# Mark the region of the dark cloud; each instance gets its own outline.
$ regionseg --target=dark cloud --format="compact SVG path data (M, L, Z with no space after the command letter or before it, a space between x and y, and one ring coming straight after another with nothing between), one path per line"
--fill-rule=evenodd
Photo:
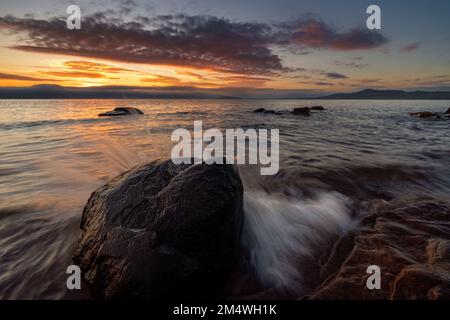
M185 66L251 74L268 74L285 70L279 57L271 52L268 46L266 33L270 32L270 28L264 24L250 23L238 23L227 20L209 16L188 16L182 15L157 17L153 22L159 26L150 30L140 23L135 22L131 23L119 22L115 20L109 21L101 13L83 18L82 30L67 30L65 20L61 19L43 20L17 18L9 16L0 18L0 28L27 34L28 38L27 44L13 47L25 51L52 53L98 58L127 62L181 66Z
M340 73L334 72L325 72L327 73L323 73L323 75L330 79L346 79L349 78L345 75Z
M304 81L300 81L297 83L302 84L312 85L323 86L333 86L334 84L330 82L320 81L310 82Z
M363 79L357 80L361 83L363 84L367 84L379 82L383 79L375 78L371 78L373 79Z
M349 61L351 62L345 61L335 60L334 63L337 66L343 66L353 68L364 68L368 66L368 64L353 62L355 61ZM357 61L359 60L354 60Z
M341 34L319 20L310 19L302 22L278 24L271 24L251 22L238 22L212 16L167 15L152 17L140 17L128 22L107 12L99 12L82 18L82 30L67 30L65 17L39 20L32 17L20 18L9 16L0 17L0 30L26 36L25 41L13 48L31 52L50 53L134 63L167 65L209 69L219 71L255 75L273 76L292 70L284 65L280 56L270 50L274 46L289 48L297 48L297 52L311 53L304 48L325 48L339 50L370 49L384 44L387 40L380 33L355 29ZM120 8L132 10L135 4L132 0L120 1Z
M341 51L358 50L365 50L379 47L387 43L387 40L381 33L362 28L355 28L345 32L339 32L319 19L313 18L309 18L307 19L298 21L284 25L285 33L287 32L288 36L288 42L299 46L317 48L333 49Z
M409 44L405 46L400 50L403 52L411 52L416 50L420 47L420 43L419 42L416 42Z

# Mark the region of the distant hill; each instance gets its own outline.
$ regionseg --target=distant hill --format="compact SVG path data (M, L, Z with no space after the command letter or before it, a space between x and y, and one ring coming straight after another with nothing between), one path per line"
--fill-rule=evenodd
M66 87L55 85L36 85L31 87L0 87L0 99L207 99L220 98L222 95L213 94L203 91L180 87L173 87L173 91L148 88L143 87L121 86L80 87Z
M392 90L383 90L368 89L352 93L340 93L334 94L319 98L320 99L367 99L390 100L450 100L450 92L441 91L443 92L414 91Z

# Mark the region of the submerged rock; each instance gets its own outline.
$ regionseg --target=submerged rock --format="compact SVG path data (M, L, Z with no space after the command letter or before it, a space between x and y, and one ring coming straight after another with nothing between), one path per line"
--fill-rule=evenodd
M294 108L293 113L293 114L298 115L305 115L309 116L310 114L310 108L308 107L302 107L298 108Z
M420 118L430 118L434 117L436 118L440 118L440 115L438 114L426 111L427 112L418 112L410 113L411 116L414 116Z
M283 113L278 111L272 110L268 110L264 108L259 108L253 111L255 113L274 114L279 115Z
M273 114L278 115L282 114L282 112L271 110L267 110L263 113L268 114Z
M101 117L108 116L114 116L133 115L140 115L144 114L142 111L136 108L130 107L118 107L113 110L114 111L110 111L103 113L101 113L97 116Z
M176 165L169 161L153 162L122 174L94 192L89 199L83 212L79 242L73 257L75 264L79 265L93 297L101 299L121 299L212 298L225 296L239 253L239 239L243 217L243 186L236 168L230 165Z
M321 111L325 110L325 108L321 106L313 106L309 109L317 111Z
M359 227L337 241L329 254L319 264L318 268L323 282L309 297L315 299L448 299L450 290L450 205L443 203L422 200L418 202L401 206L395 209L368 215L361 222ZM369 276L366 272L367 268L372 265L378 265L381 270L381 289L369 290L366 286L366 281Z

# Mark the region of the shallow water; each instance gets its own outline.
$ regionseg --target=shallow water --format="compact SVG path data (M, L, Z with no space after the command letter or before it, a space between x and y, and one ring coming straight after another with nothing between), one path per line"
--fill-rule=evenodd
M173 144L170 140L172 130L182 127L192 130L194 120L203 120L204 127L233 128L276 128L280 130L280 172L275 176L261 176L254 166L241 166L240 170L246 189L245 202L246 222L243 240L250 250L255 269L262 282L270 286L301 285L302 277L288 259L294 252L299 255L310 255L321 240L332 234L340 234L351 228L356 218L372 200L407 201L416 197L433 197L449 202L450 180L450 120L417 119L409 116L407 112L426 111L444 112L450 105L450 101L355 101L261 100L0 100L0 299L62 298L65 293L65 269L70 263L70 255L77 237L82 209L91 192L119 173L136 165L160 158L168 158ZM314 112L311 117L256 114L251 111L260 107L276 110L290 110L297 106L323 105L327 110ZM98 118L97 114L121 106L133 106L145 111L145 116L132 117Z

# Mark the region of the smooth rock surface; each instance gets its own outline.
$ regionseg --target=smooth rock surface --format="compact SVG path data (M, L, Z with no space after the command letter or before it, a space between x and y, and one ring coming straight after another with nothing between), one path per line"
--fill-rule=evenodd
M115 178L92 194L83 212L79 242L73 257L75 264L79 265L93 297L99 299L118 299L215 298L225 296L236 264L239 259L239 240L243 216L243 186L236 168L230 165L176 165L170 161L154 162L129 171Z

